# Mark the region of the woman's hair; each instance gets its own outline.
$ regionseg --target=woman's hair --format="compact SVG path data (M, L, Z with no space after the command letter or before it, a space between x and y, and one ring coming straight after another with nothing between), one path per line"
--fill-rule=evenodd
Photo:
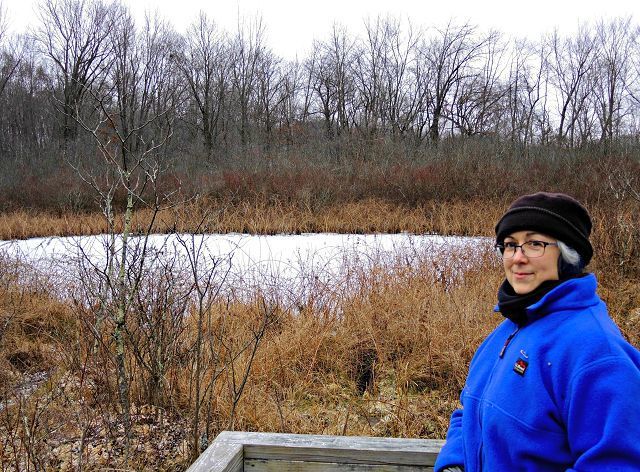
M561 241L557 241L558 246L561 256L565 263L574 266L579 266L581 261L579 253L574 249L570 247Z
M561 280L569 278L581 274L585 266L584 262L578 252L563 242L558 240L557 242L560 255L558 262L558 275Z

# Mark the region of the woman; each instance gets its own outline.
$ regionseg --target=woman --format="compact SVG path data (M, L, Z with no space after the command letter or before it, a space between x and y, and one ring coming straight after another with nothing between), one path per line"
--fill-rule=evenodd
M583 271L594 253L589 238L592 224L588 213L580 203L565 194L538 193L517 198L496 225L496 248L503 261L506 278L499 290L497 309L506 319L487 338L475 353L461 397L462 408L453 412L446 442L436 461L435 471L640 471L640 352L624 340L618 328L608 315L606 306L596 294L596 277Z

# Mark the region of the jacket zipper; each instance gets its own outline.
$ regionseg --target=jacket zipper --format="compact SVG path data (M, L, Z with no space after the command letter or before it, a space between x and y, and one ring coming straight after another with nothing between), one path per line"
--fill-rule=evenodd
M520 327L518 326L515 331L512 332L507 338L499 354L499 358L502 359L504 356L505 352L511 341L514 337L519 331Z
M518 326L507 338L499 354L499 359L503 358L507 348L512 340L519 331L520 327ZM483 465L483 442L481 441L479 446L478 453L478 470L482 471ZM488 386L489 388L494 373L498 363L497 360L492 369L488 380L482 395L484 400L485 393ZM480 428L482 431L482 409L479 415ZM481 409L483 402L481 399Z

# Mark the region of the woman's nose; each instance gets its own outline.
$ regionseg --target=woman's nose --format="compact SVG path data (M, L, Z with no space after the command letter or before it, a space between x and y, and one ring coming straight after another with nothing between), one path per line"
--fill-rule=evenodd
M513 257L513 261L514 263L519 262L523 260L527 260L527 257L524 252L523 248L520 246L515 248L515 252Z

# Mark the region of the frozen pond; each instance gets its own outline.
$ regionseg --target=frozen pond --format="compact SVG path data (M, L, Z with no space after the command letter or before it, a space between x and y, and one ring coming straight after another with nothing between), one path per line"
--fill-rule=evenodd
M396 234L322 234L276 235L218 234L197 235L179 234L149 236L146 249L148 270L155 265L191 273L203 277L209 274L222 291L242 296L259 290L265 293L275 291L293 298L307 297L312 291L334 291L345 290L357 283L357 276L376 266L389 267L410 266L435 256L443 257L456 251L464 250L469 243L485 241L485 238L449 237L400 233ZM106 235L97 236L42 238L0 242L0 251L10 257L19 259L54 279L62 290L70 284L79 283L94 275L108 271L107 256L110 240ZM138 262L144 240L140 238L130 238L131 248L128 259L133 268ZM121 241L117 237L114 242L117 248Z

